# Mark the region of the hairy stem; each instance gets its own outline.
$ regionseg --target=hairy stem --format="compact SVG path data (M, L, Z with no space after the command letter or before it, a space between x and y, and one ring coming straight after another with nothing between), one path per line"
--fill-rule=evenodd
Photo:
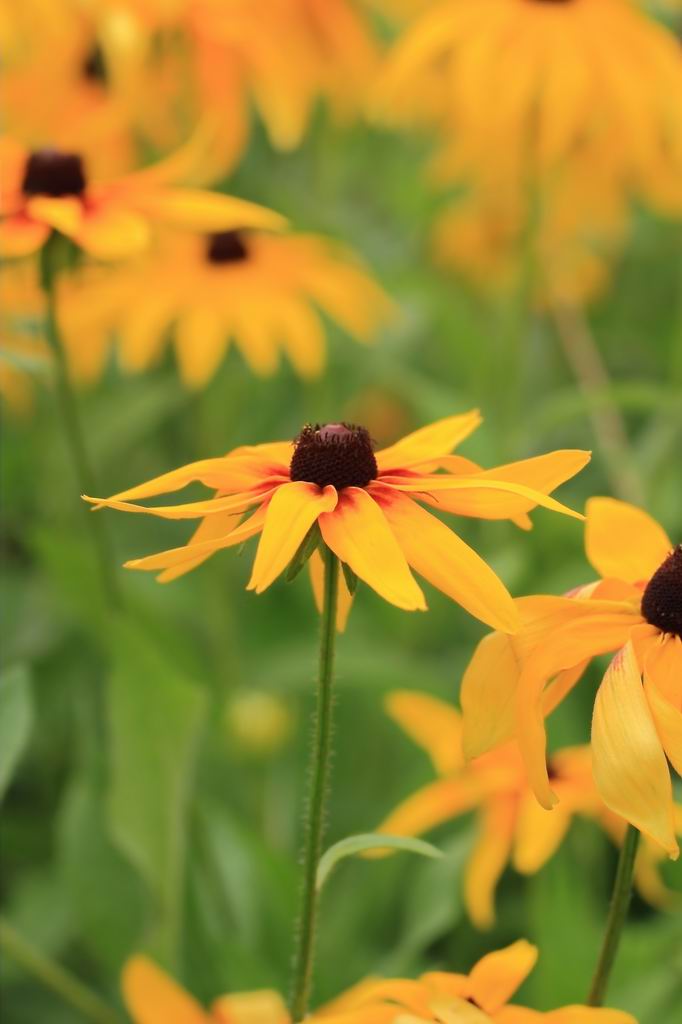
M634 869L640 833L634 826L628 825L620 852L605 932L597 965L593 978L587 1002L589 1006L601 1006L605 996L610 976L616 957L630 902Z

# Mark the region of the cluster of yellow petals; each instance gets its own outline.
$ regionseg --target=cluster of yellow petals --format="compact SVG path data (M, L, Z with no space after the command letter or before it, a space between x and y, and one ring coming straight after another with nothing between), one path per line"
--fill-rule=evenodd
M599 794L593 777L590 745L564 748L552 753L550 761L553 789L559 801L550 812L539 804L529 783L517 745L511 741L467 763L462 751L462 716L456 708L433 696L411 691L396 691L389 694L385 702L388 714L429 757L438 777L407 798L384 819L377 831L391 835L416 836L472 811L476 813L477 836L463 874L464 901L471 919L478 928L489 928L495 921L494 899L496 886L508 862L522 875L534 874L549 860L563 840L575 815L597 821L618 844L622 839L623 821L606 807ZM664 886L656 868L660 848L648 839L639 849L635 873L636 884L644 897L658 906L671 906L675 896ZM678 808L678 831L682 831L682 808ZM366 856L384 855L375 852Z
M529 512L539 505L578 518L583 518L548 495L559 485L577 473L588 462L590 453L578 450L558 451L487 470L451 451L481 423L477 410L445 418L376 453L377 476L365 486L324 486L290 477L290 464L296 447L292 441L237 448L226 456L197 462L105 499L87 497L94 505L174 519L202 519L187 545L126 563L129 568L160 572L159 581L167 582L191 570L222 549L235 546L254 536L260 536L248 589L261 593L285 571L311 528L317 523L324 544L358 577L389 602L404 610L425 610L426 600L412 569L479 619L506 632L515 632L520 622L512 598L498 576L470 546L425 508L483 519L510 519L527 528ZM215 497L191 503L156 507L137 504L138 500L178 490L198 480L215 493Z
M608 807L654 840L674 858L678 855L670 766L679 773L682 769L682 639L675 632L666 632L646 620L640 606L647 583L674 548L662 527L642 510L611 498L592 498L587 505L586 543L588 559L602 579L568 597L537 596L516 601L523 625L512 639L497 632L483 639L464 676L461 694L464 717L463 746L467 757L477 757L515 736L532 786L540 803L549 810L558 802L546 766L545 715L560 702L581 677L590 660L598 655L614 653L597 695L592 726L593 765L598 791Z
M637 1024L632 1016L622 1011L573 1005L543 1013L509 1002L534 967L538 957L537 948L523 939L482 957L469 973L428 972L417 979L365 979L306 1017L313 1024L486 1024ZM217 998L208 1012L187 992L145 956L135 956L125 964L122 983L125 1002L134 1024L291 1024L282 998L276 991L270 990L231 994Z

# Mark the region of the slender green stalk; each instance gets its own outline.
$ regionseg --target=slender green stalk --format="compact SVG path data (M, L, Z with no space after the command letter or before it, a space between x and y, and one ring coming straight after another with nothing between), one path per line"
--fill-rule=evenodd
M640 834L632 825L628 825L619 857L605 933L596 969L593 978L587 1002L589 1006L601 1006L605 996L610 976L616 957L631 897L633 873Z
M123 1024L121 1017L80 981L58 964L36 949L15 931L11 925L4 920L0 920L0 949L11 959L93 1024Z
M640 505L645 503L644 489L629 441L626 425L617 403L613 397L610 376L588 324L580 309L565 307L555 307L553 312L556 331L565 355L588 407L588 411L613 493L622 499Z
M293 981L290 1008L293 1023L302 1021L306 1014L310 995L318 902L316 883L317 866L321 856L330 763L333 696L332 692L334 661L339 567L337 557L325 547L325 570L317 698L313 742L310 754L310 788L306 813L303 859L303 888L294 959Z
M81 493L92 495L97 493L96 481L68 370L67 360L61 340L56 310L56 283L57 273L50 251L51 239L44 248L42 263L42 279L46 301L46 314L45 325L46 335L54 360L56 393L66 436ZM113 570L114 563L105 524L101 516L91 514L90 510L84 508L84 513L87 517L104 590L108 603L114 608L120 607L121 601Z

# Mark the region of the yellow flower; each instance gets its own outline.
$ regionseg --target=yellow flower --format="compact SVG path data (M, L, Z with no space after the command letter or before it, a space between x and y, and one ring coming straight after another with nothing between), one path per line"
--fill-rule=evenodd
M378 980L358 986L339 1001L339 1012L349 1024L416 1024L423 1021L432 1024L557 1024L637 1024L632 1016L622 1011L573 1005L547 1012L541 1012L510 1003L511 998L536 965L538 949L524 940L518 940L506 948L487 954L466 974L443 972L427 972L417 980L405 979Z
M91 181L79 153L45 149L29 152L15 140L4 138L0 142L4 179L0 226L0 253L6 257L26 256L38 251L54 231L60 232L94 258L115 259L140 253L149 242L151 226L160 223L198 230L221 231L241 227L282 228L283 220L277 214L247 201L198 189L184 188L172 184L184 163L173 156L158 164L121 178L99 183Z
M122 986L125 1004L135 1024L288 1024L290 1018L281 996L275 990L261 990L224 996L215 1001L210 1011L205 1011L196 999L145 956L137 955L128 960L123 969Z
M485 471L469 460L448 454L481 422L477 411L445 418L376 453L365 428L339 423L305 427L294 441L238 448L226 456L193 463L107 499L85 498L94 504L175 519L203 519L188 545L127 563L128 568L161 571L160 581L172 580L198 565L220 549L235 546L260 533L260 538L248 589L261 593L285 570L317 524L321 538L347 568L389 602L406 610L426 609L426 602L410 567L474 615L510 633L517 629L517 614L506 588L484 561L445 524L425 510L417 501L445 512L491 519L514 519L527 526L527 512L538 505L583 518L546 495L560 483L577 473L589 459L589 452L560 451ZM216 492L215 498L182 505L151 508L130 502L183 488L192 481L199 481ZM233 517L255 508L247 519L235 526Z
M568 597L532 597L516 602L523 626L512 642L497 633L482 640L464 676L461 696L464 715L464 749L467 756L477 756L516 735L536 797L544 807L551 808L556 800L546 771L544 715L575 685L593 656L616 651L597 694L592 725L593 766L597 787L606 805L661 845L674 859L679 853L675 837L673 797L668 759L675 770L682 771L682 546L674 547L663 529L642 510L611 498L592 498L588 504L586 532L587 557L602 579Z
M380 825L378 831L393 835L418 835L469 812L477 811L477 840L466 867L464 879L464 899L468 913L477 928L489 928L495 921L494 898L496 885L508 861L523 875L534 874L549 860L563 840L575 814L598 821L619 844L622 840L625 823L608 811L597 792L592 773L589 745L560 749L550 756L549 772L560 803L552 812L542 808L534 797L516 744L510 742L466 764L462 751L462 723L460 713L448 703L429 695L408 691L395 691L387 696L386 711L428 755L439 778L404 800ZM670 896L655 870L656 854L652 844L643 844L638 855L637 882L646 897L658 905L670 905Z
M287 354L298 373L306 379L318 375L323 368L325 343L323 326L316 307L360 342L369 342L394 311L388 297L347 251L318 236L308 235L273 236L262 231L235 230L203 235L165 236L142 260L113 271L94 268L74 281L60 308L64 339L74 377L83 382L102 372L105 355L117 336L120 365L125 372L142 372L159 358L171 337L182 379L189 388L202 388L217 371L232 338L253 371L262 376L275 373L280 350ZM93 347L101 357L95 361L92 357Z
M587 149L616 165L623 188L637 191L678 211L682 208L682 110L678 99L682 91L682 66L676 37L626 0L505 0L446 0L430 5L403 34L389 59L378 102L386 119L427 121L438 126L458 177L471 177L489 187L508 180L533 182ZM496 98L486 105L481 99L485 96Z

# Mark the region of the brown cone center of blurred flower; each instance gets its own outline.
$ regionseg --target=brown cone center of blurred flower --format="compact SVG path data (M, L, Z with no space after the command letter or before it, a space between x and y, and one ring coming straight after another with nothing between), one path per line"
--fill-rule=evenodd
M332 485L339 490L349 486L364 487L379 474L369 432L363 427L342 422L320 425L306 425L294 441L295 451L290 464L290 476L292 481L304 481L322 486Z
M41 149L31 153L26 165L22 186L22 190L25 195L45 195L53 197L80 196L86 188L86 182L82 160L78 154L62 152L54 149Z
M249 254L243 233L235 230L210 234L207 241L206 256L209 262L218 264L222 263L239 262L247 259Z
M99 45L95 42L83 60L81 67L81 73L85 79L94 83L106 84L108 80L107 69L103 51Z
M641 604L641 612L646 621L666 633L675 634L682 638L682 545L678 545L664 561L651 578L644 592Z

